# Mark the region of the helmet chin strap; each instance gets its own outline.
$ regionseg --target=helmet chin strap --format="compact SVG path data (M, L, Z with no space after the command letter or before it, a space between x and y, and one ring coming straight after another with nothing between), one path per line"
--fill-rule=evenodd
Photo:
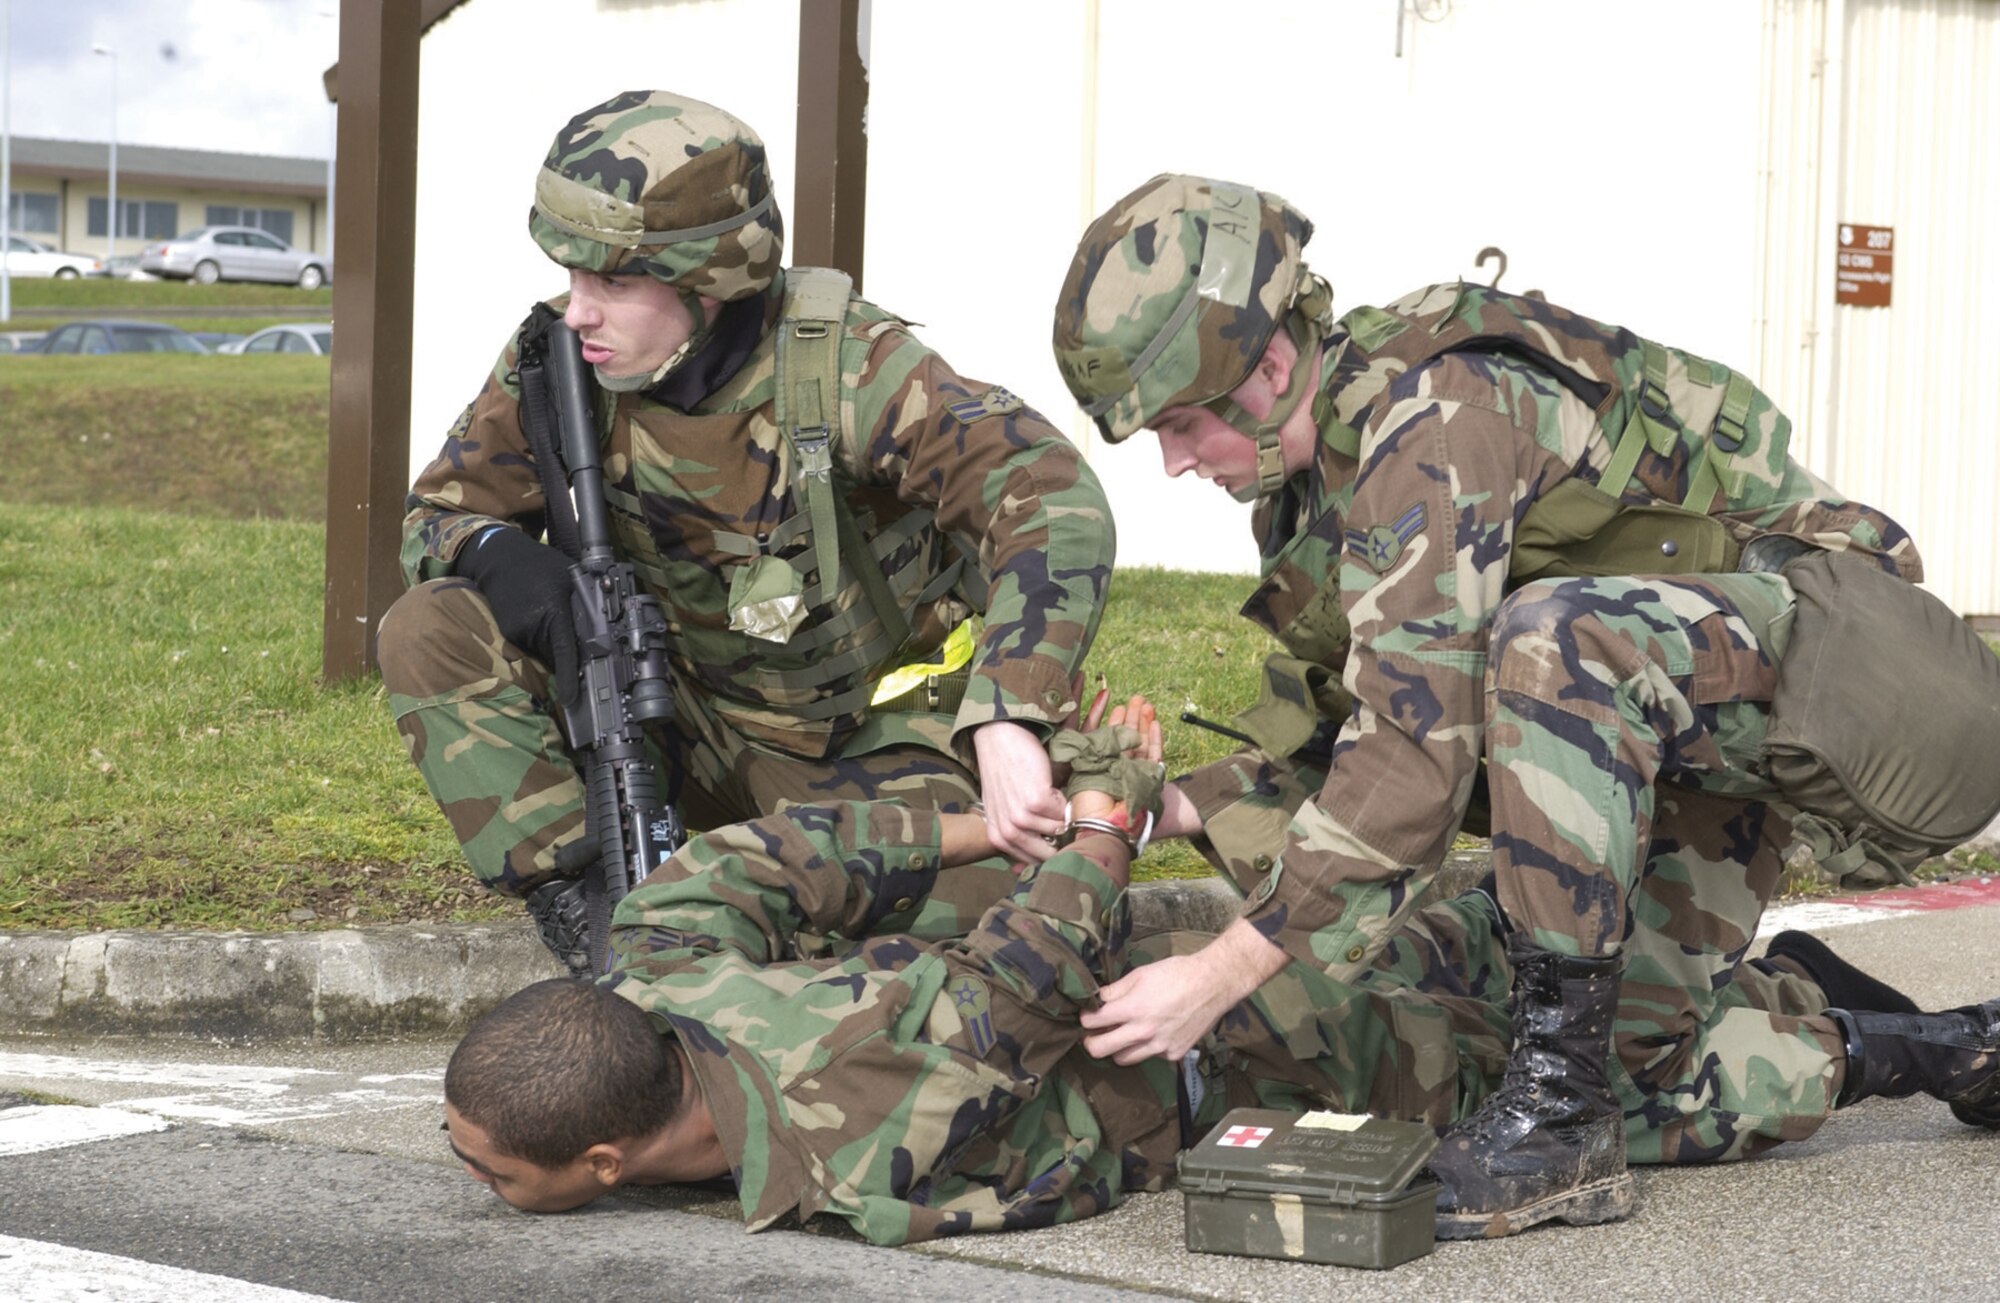
M1299 349L1285 389L1277 395L1268 417L1258 422L1227 393L1205 405L1221 419L1256 443L1258 476L1256 484L1235 492L1239 500L1250 501L1276 493L1288 477L1279 432L1297 410L1311 388L1311 361L1316 355L1323 336L1317 323L1294 324L1297 318L1287 322L1287 329Z
M1258 475L1256 485L1234 491L1233 497L1246 502L1274 494L1289 477L1285 467L1280 433L1312 388L1313 365L1331 322L1331 291L1327 283L1302 265L1300 271L1302 288L1284 324L1297 349L1285 389L1278 394L1266 419L1258 422L1227 393L1204 406L1256 443Z
M679 299L689 314L692 330L690 336L660 367L649 373L621 376L611 375L599 367L592 367L599 386L612 393L636 392L648 389L662 380L706 342L713 325L698 294L684 288L676 287Z

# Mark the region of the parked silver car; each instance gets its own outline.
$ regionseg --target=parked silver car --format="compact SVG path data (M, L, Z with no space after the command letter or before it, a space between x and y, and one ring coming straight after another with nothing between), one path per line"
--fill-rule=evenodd
M305 289L316 289L331 280L331 262L322 254L294 249L268 233L254 228L218 225L202 227L167 240L146 245L140 253L139 269L158 276L212 284L220 280L263 281L295 284Z
M59 279L73 279L84 276L98 276L104 274L104 263L96 257L61 251L46 243L16 235L9 238L4 256L7 271L15 277L39 277L52 276Z
M309 322L274 325L219 346L216 351L221 353L250 355L267 354L330 355L332 327L330 323Z

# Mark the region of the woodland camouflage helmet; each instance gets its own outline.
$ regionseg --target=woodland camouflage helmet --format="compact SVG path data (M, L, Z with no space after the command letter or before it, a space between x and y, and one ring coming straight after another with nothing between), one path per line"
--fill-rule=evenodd
M1056 305L1054 339L1056 360L1073 395L1109 442L1118 443L1174 406L1206 405L1259 444L1259 492L1272 492L1284 478L1276 434L1305 394L1310 367L1294 367L1294 378L1268 419L1257 422L1226 396L1249 376L1279 325L1287 326L1305 358L1323 337L1331 316L1331 296L1325 282L1308 270L1300 254L1312 231L1312 222L1282 198L1232 183L1163 173L1109 208L1085 231Z
M529 233L559 265L597 273L644 271L684 292L726 301L750 297L768 289L779 275L783 248L782 221L771 188L763 143L751 128L720 108L666 92L625 92L578 115L558 132L537 179Z

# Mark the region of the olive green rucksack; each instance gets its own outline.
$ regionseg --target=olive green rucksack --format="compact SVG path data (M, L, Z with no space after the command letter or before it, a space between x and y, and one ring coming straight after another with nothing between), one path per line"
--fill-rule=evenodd
M1763 770L1789 801L1803 810L1795 830L1824 869L1850 886L1910 881L1916 863L1974 837L2000 813L2000 661L1973 630L1938 599L1858 553L1814 551L1786 564L1782 572L1796 594L1797 608L1761 752Z

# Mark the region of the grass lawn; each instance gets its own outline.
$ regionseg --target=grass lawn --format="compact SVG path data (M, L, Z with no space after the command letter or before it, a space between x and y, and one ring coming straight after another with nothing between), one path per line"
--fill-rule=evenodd
M11 284L12 305L16 308L66 308L97 315L117 315L118 308L167 309L187 307L240 306L269 307L274 314L297 311L307 318L324 317L331 304L331 288L306 291L294 286L229 282L205 287L186 281L137 281L103 278L58 279L16 277ZM0 329L34 329L47 317L17 319L10 325L0 322Z
M227 357L162 354L0 358L0 444L8 466L0 490L5 501L67 507L113 504L163 512L312 521L323 517L329 359L303 356Z
M321 923L484 916L499 912L470 886L452 841L404 757L374 682L323 689L317 681L323 530L307 521L178 516L129 508L9 505L0 515L0 652L9 668L0 695L10 726L0 744L0 782L11 795L0 818L0 924L16 927L279 927Z

